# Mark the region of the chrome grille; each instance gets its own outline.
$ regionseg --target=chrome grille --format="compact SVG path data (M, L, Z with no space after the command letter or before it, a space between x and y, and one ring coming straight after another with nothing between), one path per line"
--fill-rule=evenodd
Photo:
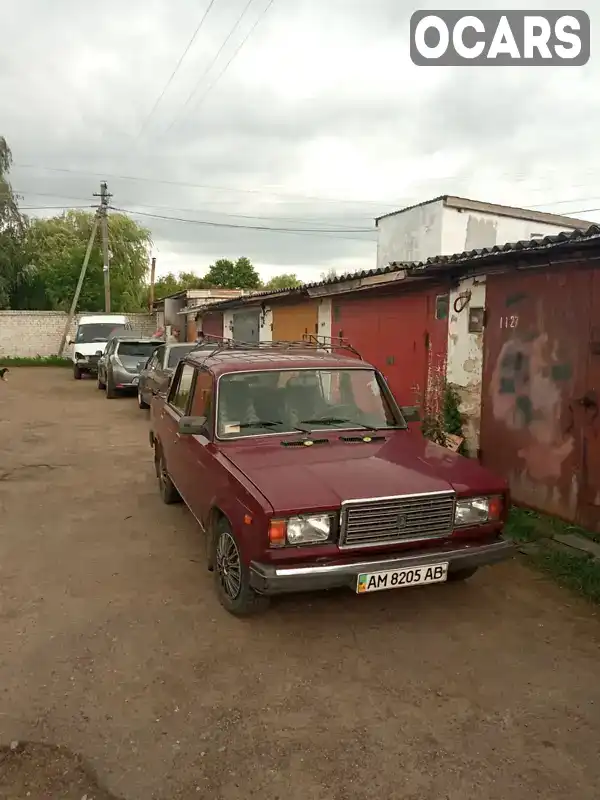
M367 547L450 536L454 528L455 495L453 491L349 501L342 503L340 525L340 548Z

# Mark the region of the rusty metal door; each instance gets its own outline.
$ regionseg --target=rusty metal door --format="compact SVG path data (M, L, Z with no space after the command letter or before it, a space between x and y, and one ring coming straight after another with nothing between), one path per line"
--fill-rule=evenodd
M588 368L591 286L592 272L569 265L559 270L534 270L487 277L481 434L481 462L508 479L514 500L539 510L573 521L578 519L583 487L584 442L589 443L589 422L580 401L589 389ZM587 449L588 473L596 469L596 485L600 474L596 445L596 462L592 462L589 445ZM596 366L596 385L600 374Z
M587 374L583 393L575 397L573 405L573 417L577 419L581 432L581 463L579 504L577 522L583 526L595 531L600 531L600 270L589 270L590 306L589 338L580 344L587 357Z

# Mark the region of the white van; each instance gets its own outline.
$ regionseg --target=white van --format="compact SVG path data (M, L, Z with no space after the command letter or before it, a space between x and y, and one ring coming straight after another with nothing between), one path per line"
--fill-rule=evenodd
M125 314L105 314L85 315L80 317L74 339L69 339L68 344L73 346L72 358L73 362L73 373L75 379L81 379L83 373L96 374L99 353L103 352L111 335L120 330L131 330L131 322Z

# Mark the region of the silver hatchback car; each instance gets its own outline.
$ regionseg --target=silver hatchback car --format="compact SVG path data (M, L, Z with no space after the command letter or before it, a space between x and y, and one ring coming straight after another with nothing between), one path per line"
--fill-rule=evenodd
M128 335L121 335L111 339L98 361L98 374L97 381L98 389L105 390L107 399L113 399L123 392L137 390L140 372L154 352L162 343L160 340Z

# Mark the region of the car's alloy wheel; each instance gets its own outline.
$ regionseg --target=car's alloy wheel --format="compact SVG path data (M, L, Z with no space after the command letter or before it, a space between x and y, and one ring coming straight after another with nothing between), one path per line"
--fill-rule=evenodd
M228 531L221 532L217 543L216 560L216 566L222 588L229 599L234 600L239 596L241 589L241 561L239 552L235 540Z
M220 602L227 611L237 616L247 616L258 613L266 609L269 604L269 598L257 593L250 584L250 572L248 567L242 560L240 545L227 520L223 517L215 522L209 536L211 555L208 562L214 566L214 577L216 590Z

